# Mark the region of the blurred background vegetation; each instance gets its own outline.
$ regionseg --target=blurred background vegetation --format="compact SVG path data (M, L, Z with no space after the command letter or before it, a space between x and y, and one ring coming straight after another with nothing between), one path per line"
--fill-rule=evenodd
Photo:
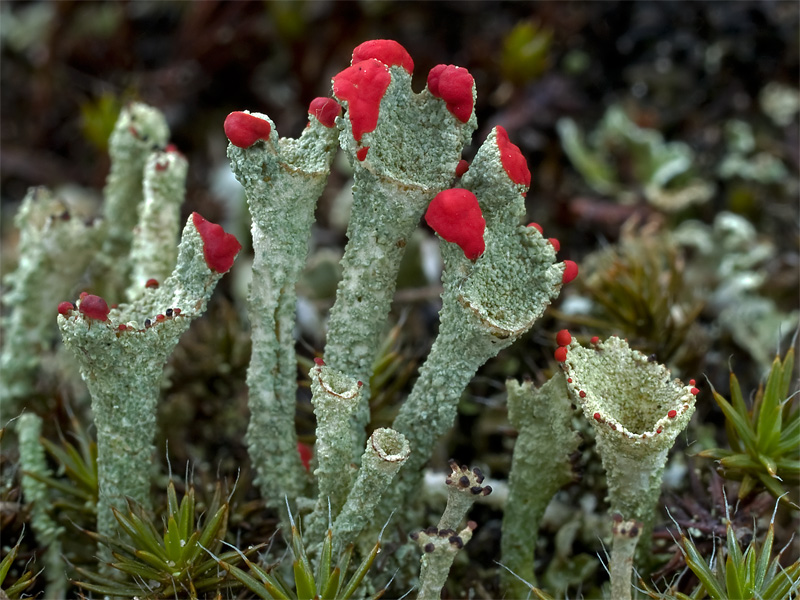
M464 1L420 2L364 1L164 2L3 2L0 6L0 193L2 212L2 273L10 272L18 261L12 216L29 186L48 185L94 213L107 170L106 142L121 105L136 98L165 112L175 143L190 163L185 216L195 210L249 240L242 194L229 169L222 123L229 111L247 109L268 113L284 136L297 136L306 124L306 107L314 97L330 95L330 78L349 64L351 49L366 39L391 38L405 46L415 60L415 89L423 89L428 69L442 62L467 67L476 79L478 130L464 156L469 159L494 125L503 125L527 158L533 174L527 216L562 244L559 256L581 264L581 276L524 340L483 367L463 398L457 427L431 463L442 472L449 457L481 466L498 479L507 476L514 433L508 424L503 395L504 378L529 376L541 383L553 369L554 332L565 326L579 336L618 334L701 388L697 414L680 445L698 451L728 446L724 419L707 383L729 398L729 369L735 371L746 398L756 391L778 350L782 356L797 325L799 276L798 177L800 170L798 3L791 1L536 2ZM251 543L266 542L275 524L249 485L248 456L242 440L247 418L244 379L249 353L244 305L247 259L241 256L232 276L225 278L208 314L190 330L174 355L161 416L172 465L190 463L211 491L217 478L233 480L243 469L228 527ZM433 237L424 227L408 254L395 303L395 328L388 333L373 386L373 427L388 424L435 336L439 293ZM602 473L589 440L574 464L583 481L557 496L540 536L543 587L557 593L592 590L605 577L598 565L596 525L605 505ZM324 344L324 317L333 299L346 223L349 169L340 159L319 206L309 266L300 290L299 351L307 362ZM713 535L723 535L720 487L739 484L721 480L710 460L682 457L669 468L663 501L674 513L697 517L697 547L710 552ZM471 515L481 525L466 550L470 563L455 564L449 594L472 588L476 598L496 597L500 511L481 505ZM85 407L75 387L43 378L37 405L53 441ZM742 502L734 525L745 539L755 520L769 519L774 500L758 486ZM667 578L681 568L679 556L663 526L653 549ZM798 511L786 508L775 523L775 546L782 547L798 527ZM305 393L298 408L298 429L306 441L313 441L313 415ZM21 510L3 515L4 531L18 532L27 518ZM29 535L19 551L21 565L36 547ZM13 486L3 490L5 501L19 501ZM13 470L14 457L4 453L3 468ZM796 542L783 558L797 559Z

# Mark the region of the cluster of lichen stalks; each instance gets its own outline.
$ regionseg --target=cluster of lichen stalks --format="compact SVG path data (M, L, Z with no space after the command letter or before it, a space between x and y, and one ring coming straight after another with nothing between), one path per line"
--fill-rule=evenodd
M524 158L502 127L493 128L469 165L460 156L476 127L474 80L466 69L450 65L434 66L421 93L411 91L412 58L398 43L379 39L356 47L351 65L333 78L333 97L314 99L309 108L309 124L297 139L279 138L272 120L260 113L234 112L224 121L233 172L244 188L252 220L253 267L248 306L253 350L248 375L250 419L246 438L259 489L289 531L295 509L301 517L306 541L320 540L330 525L335 550L352 543L361 548L394 515L410 515L424 468L437 442L453 425L460 396L479 367L530 329L562 287L578 274L574 261L555 262L559 241L543 237L540 226L523 224L530 174ZM176 257L158 231L177 229L163 220L167 198L182 197L169 175L181 158L176 152L163 152L145 162L129 159L167 141L151 109L136 108L122 115L112 140L113 167L106 192L107 214L102 257L125 256L122 278L105 257L97 268L111 294L126 288L126 302L110 308L98 293L60 304L58 322L65 345L72 350L89 389L98 436L100 501L97 527L102 535L116 535L112 507L122 508L126 496L148 507L156 407L163 367L181 332L201 313L217 279L230 268L240 247L234 238L195 213L186 225ZM557 357L565 369L539 390L509 381L509 415L519 431L503 525L503 562L532 582L535 533L547 500L572 476L567 458L577 446L569 400L579 403L597 429L598 442L609 477L612 507L626 519L649 522L667 451L692 414L694 390L670 380L662 366L644 360L615 338L586 350L561 333ZM403 251L422 216L441 239L444 268L439 334L392 426L366 434L370 422L368 381L387 322ZM330 316L325 351L309 372L318 431L309 468L304 465L294 425L297 390L294 326L297 282L306 261L315 208L339 146L354 169L353 204L337 297ZM438 598L456 552L470 539L475 523L462 524L473 501L488 494L481 472L452 464L447 506L438 525L414 536L424 552L418 582L421 598ZM122 211L117 195L134 197L140 222ZM514 578L508 580L510 592L520 591ZM147 122L148 135L131 119ZM617 471L629 481L614 483Z

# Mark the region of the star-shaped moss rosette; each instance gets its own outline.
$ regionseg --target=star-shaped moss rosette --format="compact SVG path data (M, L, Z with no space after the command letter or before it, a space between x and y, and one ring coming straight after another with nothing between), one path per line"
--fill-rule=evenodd
M341 125L340 144L354 168L353 203L348 231L348 242L342 262L343 274L329 321L325 361L332 367L354 378L368 382L394 294L399 266L409 239L431 199L440 191L452 185L464 145L468 143L477 124L474 112L475 90L473 79L466 69L450 65L438 65L429 72L426 89L417 94L412 91L411 82L414 61L402 46L392 40L373 40L360 45L353 52L352 65L333 78L333 92L346 109ZM367 385L353 425L357 447L363 446L364 428L369 419Z
M679 433L685 429L694 411L697 390L692 379L688 385L672 378L667 368L628 346L627 342L614 336L602 342L595 336L588 348L582 346L565 331L561 332L556 357L564 369L570 394L594 427L597 446L607 476L611 514L619 514L626 520L641 521L644 525L643 539L647 538L652 527L655 506L660 493L663 471L668 453Z
M194 212L183 231L175 269L168 279L157 287L148 287L136 302L109 308L104 298L83 292L76 303L62 302L58 307L58 323L64 343L73 353L92 398L92 411L97 432L99 493L98 510L98 532L103 535L112 535L117 527L111 508L124 508L126 496L145 506L150 506L149 494L156 412L164 365L183 332L187 330L191 322L202 314L218 280L230 269L241 246L235 238Z
M271 120L261 113L233 112L225 119L224 130L230 141L228 154L233 172L244 188L252 220L252 243L254 255L249 303L249 315L252 331L252 353L248 375L250 418L247 437L249 452L257 474L256 481L263 495L282 509L284 495L297 498L308 480L296 448L295 413L297 378L294 332L296 304L296 285L305 264L316 203L324 188L337 147L338 131L334 124L342 108L332 98L316 98L309 107L309 124L298 139L280 138Z
M407 493L415 486L421 470L439 438L453 426L461 394L479 367L526 332L560 291L562 285L577 276L577 266L571 261L556 263L556 247L534 227L527 227L519 223L525 211L523 198L530 182L530 174L520 150L509 141L506 131L498 126L487 138L461 182L463 189L444 190L432 201L425 218L447 243L440 245L445 265L439 333L411 394L401 408L393 426L407 436L414 452L399 477L400 487Z
M96 221L87 222L74 214L69 205L43 186L28 191L15 218L15 224L20 232L17 269L5 278L4 283L9 287L2 299L8 313L3 320L4 339L0 365L0 413L12 417L21 409L23 401L33 393L42 359L56 338L57 333L51 320L42 316L52 314L52 299L66 296L74 291L75 284L100 247L103 231L102 225Z

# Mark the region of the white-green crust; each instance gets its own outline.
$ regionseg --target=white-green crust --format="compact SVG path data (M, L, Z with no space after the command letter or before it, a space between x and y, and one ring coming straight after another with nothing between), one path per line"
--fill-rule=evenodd
M19 260L16 270L4 279L9 291L2 297L9 314L4 320L3 350L0 359L0 412L8 418L12 417L20 410L22 401L33 393L42 358L50 348L57 336L53 321L58 300L74 292L76 283L99 248L104 230L100 222L92 221L88 223L71 212L69 206L45 187L35 187L28 191L15 218L15 225L20 230Z
M692 386L672 378L668 368L629 348L626 341L613 336L586 349L574 340L567 348L567 357L563 364L569 392L595 430L598 449L607 475L611 513L620 515L626 520L636 520L644 523L645 533L642 537L647 538L652 525L654 508L659 496L663 471L668 453L679 433L685 429L694 411L695 399Z
M130 280L126 295L128 301L134 300L143 294L147 281L154 278L160 285L174 269L177 257L177 245L180 226L180 208L185 198L185 183L188 170L188 161L178 152L157 152L151 153L143 170L144 184L144 198L139 207L138 224L134 230L130 258L131 269Z
M365 388L357 414L352 423L357 448L362 447L365 437L364 429L369 419L369 380L372 373L372 363L380 345L394 294L399 267L409 239L431 199L440 191L452 185L464 145L468 143L477 124L474 112L466 123L462 123L447 110L445 102L435 97L426 89L416 95L411 88L411 77L401 66L389 67L391 81L380 103L378 122L375 131L364 133L360 142L355 141L348 112L341 119L340 143L354 169L353 205L347 233L348 241L342 261L343 275L329 321L325 360L330 366L365 383ZM363 162L357 159L358 148L369 146L369 150Z
M420 561L421 565L417 600L440 600L441 592L447 580L450 569L457 553L471 539L473 531L476 527L475 522L471 522L458 533L452 529L442 529L432 528L418 533L413 536L419 547L424 551Z
M110 507L125 507L125 497L130 497L145 507L150 506L150 483L156 426L156 410L164 366L182 333L187 330L191 322L204 312L208 300L222 274L210 269L205 262L203 241L190 216L183 231L176 266L171 276L157 288L148 288L136 302L112 307L106 321L86 317L78 308L58 317L58 323L65 346L71 350L92 397L92 409L97 432L99 493L98 510L98 532L112 536L118 528ZM181 309L178 316L167 316L167 309Z
M509 421L517 432L508 484L509 492L504 509L502 531L502 562L511 571L526 581L535 583L534 562L539 523L547 506L554 494L574 478L570 457L578 448L580 440L571 423L573 412L563 373L557 373L537 390L529 380L521 384L515 380L507 380ZM510 573L504 579L509 592L514 597L527 595L529 588Z
M235 177L243 185L252 219L252 243L254 254L249 302L249 314L251 325L252 353L248 377L250 417L247 436L248 450L257 475L256 481L264 497L282 510L285 495L295 498L303 493L307 480L297 449L295 422L297 371L294 334L296 303L296 285L305 264L316 203L324 188L337 147L338 129L325 127L314 116L310 117L309 125L298 139L279 138L274 125L265 114L250 113L270 123L270 138L245 149L229 144L228 154Z

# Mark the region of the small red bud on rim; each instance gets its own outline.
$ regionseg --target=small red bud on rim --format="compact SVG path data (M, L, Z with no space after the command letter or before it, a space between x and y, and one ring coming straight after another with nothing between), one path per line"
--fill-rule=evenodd
M579 393L579 397L581 398L585 398L586 396L586 392L582 390L580 390Z
M568 378L567 381L568 383L572 383L573 379L572 381L572 378Z
M447 110L462 123L467 123L473 111L473 95L474 79L466 68L441 64L433 67L430 71L427 78L427 88L432 95L445 101Z
M529 187L531 180L531 174L527 166L527 162L519 148L510 141L508 134L502 126L496 126L496 138L497 144L500 154L501 162L506 173L512 182Z
M400 66L410 74L413 72L414 65L413 60L405 48L400 44L393 40L385 40L381 39L366 41L359 45L353 50L351 64L355 65L360 62L371 59L375 59L381 62L387 66Z
M597 336L593 336L590 341L593 344L598 344L599 342L599 337Z
M429 226L445 240L459 245L468 259L475 260L485 252L484 233L486 224L476 197L473 193L463 189L449 189L441 192L434 197L427 210L425 219Z
M597 421L601 421L602 418L599 412L595 412L593 416L593 418Z
M268 140L271 132L271 127L268 121L248 113L240 111L236 111L229 114L226 118L224 124L225 134L233 145L242 148L248 148L260 140Z
M571 343L572 339L570 332L566 329L562 329L557 333L556 338L557 344L560 346L566 346Z
M80 312L89 318L107 322L107 316L110 310L105 300L99 296L86 294L88 295L83 296L79 306Z
M165 152L170 153L179 153L179 151L177 147L174 143L168 143L165 149Z
M565 266L564 271L562 277L562 283L566 284L570 282L576 278L578 274L578 265L574 261L566 260L562 262Z
M74 310L75 306L71 302L65 301L58 304L58 313L66 316L70 311Z
M310 468L310 463L313 456L313 451L311 446L302 442L297 442L297 450L300 456L301 462L307 472Z
M357 380L357 387L360 388L363 386L363 382L359 380L358 382Z
M699 389L695 387L692 387L690 391L690 392L692 395L696 395L699 394Z
M315 357L314 359L314 363L319 366L324 366L325 364L324 360L323 359L319 357Z
M159 283L156 279L152 278L146 281L145 286L147 288L157 288L159 287Z
M467 172L469 168L469 163L463 159L459 161L456 167L456 172L455 170L456 177L461 177Z
M125 331L127 328L125 324L119 324L118 329L120 331Z
M548 240L555 250L556 252L560 251L560 243L558 239L554 238L548 238Z
M241 245L234 235L225 232L221 226L208 221L195 211L192 215L193 223L203 241L203 249L205 261L209 269L218 273L225 273L232 267L235 257L241 249Z
M82 300L87 296L89 295L88 292L84 291L80 293L79 299Z
M376 59L368 59L356 63L342 71L333 78L333 91L336 97L347 102L348 116L351 124L353 137L356 141L360 141L363 135L373 131L377 125L381 101L391 81L391 76L386 65Z
M567 348L562 346L556 349L554 353L554 357L556 361L562 363L566 361L567 355Z
M368 146L367 146L359 148L356 153L356 156L359 161L364 161L367 155L369 148Z
M174 308L173 310L173 314L176 316L180 315L181 313L181 309L179 308Z
M695 379L690 379L689 381L689 385L694 386L696 383Z
M156 321L158 321L160 322L165 320L166 318L164 314L158 314L156 317Z
M662 433L662 429L660 428L658 429L657 429L656 433L658 434Z
M675 410L670 410L667 415L669 419L675 418L677 415L677 411Z
M527 225L527 227L532 227L536 229L541 234L543 234L543 229L541 225L535 222L532 222Z
M336 118L341 114L341 107L338 102L332 98L324 97L318 97L311 101L308 111L309 114L314 116L321 124L329 128L334 127Z

